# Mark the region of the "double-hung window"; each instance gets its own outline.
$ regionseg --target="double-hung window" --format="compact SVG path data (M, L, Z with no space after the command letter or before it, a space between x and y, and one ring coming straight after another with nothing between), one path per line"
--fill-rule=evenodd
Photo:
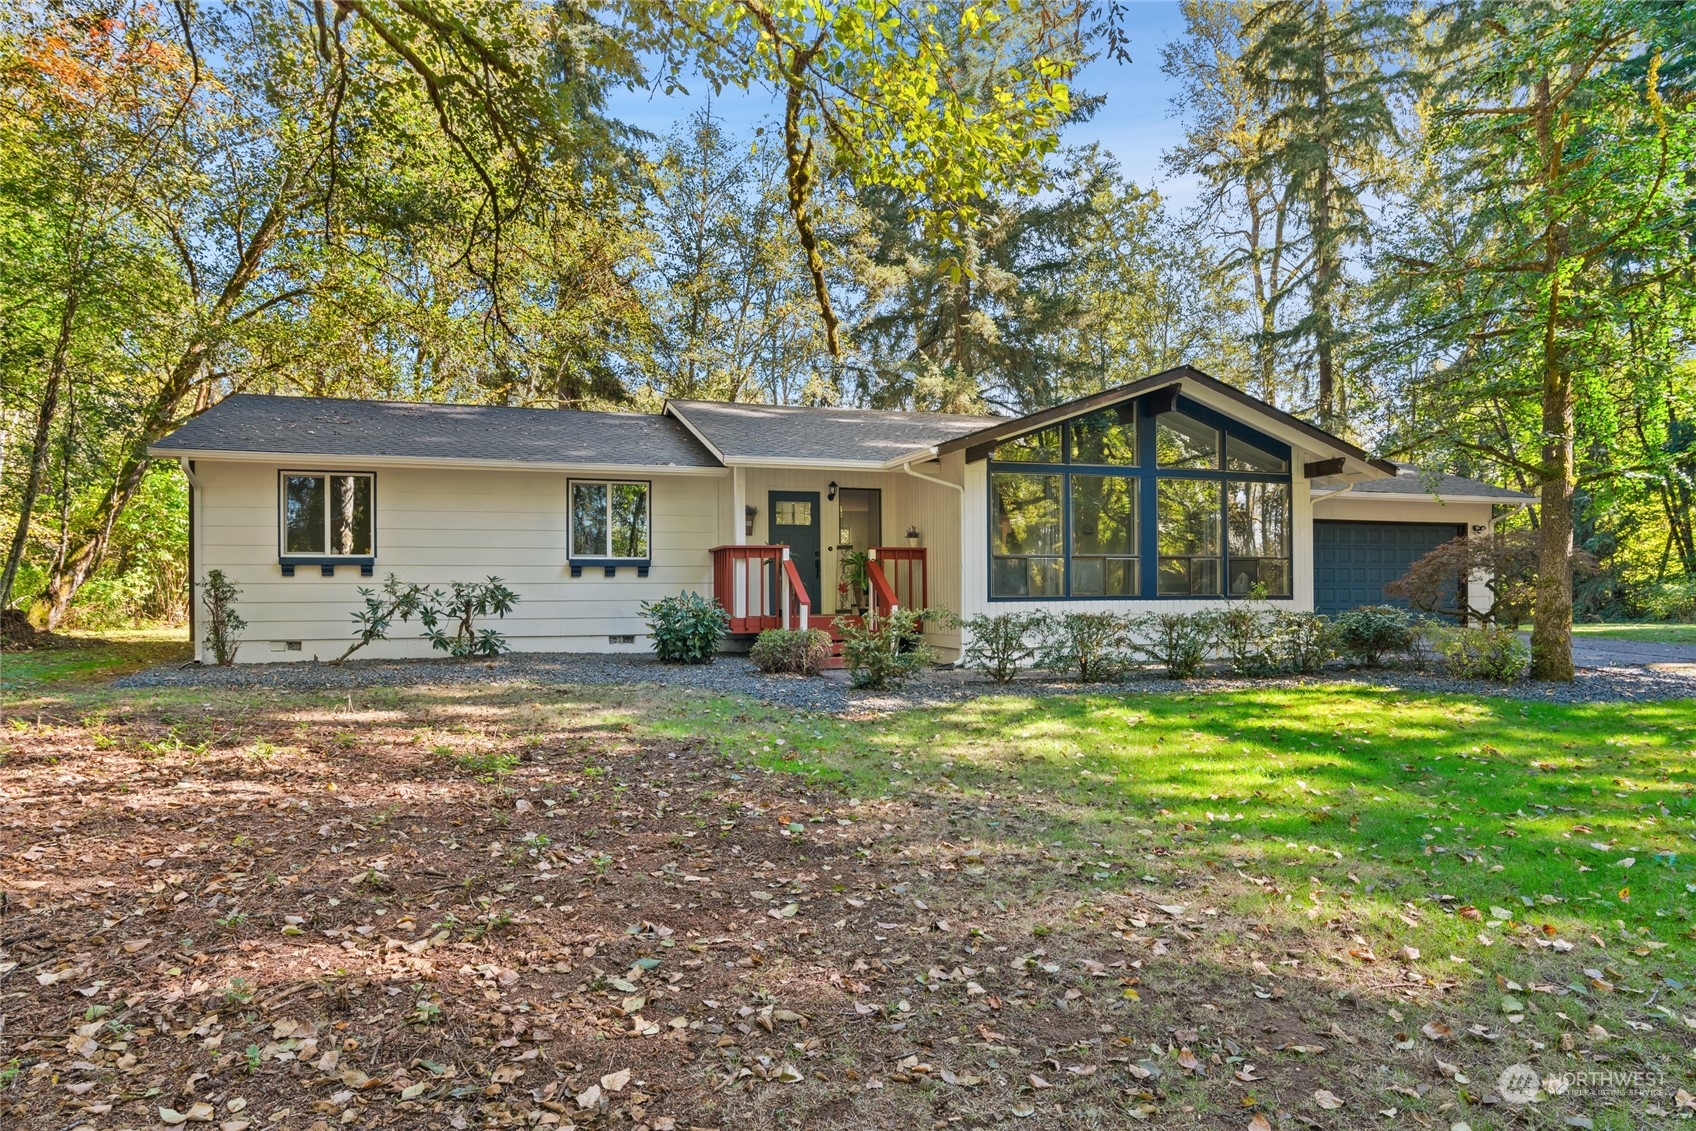
M1149 412L1134 401L1083 415L1001 442L990 456L990 596L996 599L1241 597L1260 590L1273 597L1291 596L1291 450L1286 445L1183 397Z
M640 481L596 481L572 480L569 485L570 517L568 556L574 561L615 562L647 562L650 557L651 538L650 483Z
M283 558L299 556L318 558L370 558L375 552L374 475L367 473L333 473L284 471L281 475L280 539Z

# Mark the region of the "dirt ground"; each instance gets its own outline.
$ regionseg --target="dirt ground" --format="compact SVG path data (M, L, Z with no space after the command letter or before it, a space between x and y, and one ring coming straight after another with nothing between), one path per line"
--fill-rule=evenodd
M48 709L9 720L0 787L0 1125L10 1130L221 1125L224 1131L358 1127L878 1128L1208 1126L1560 1126L1500 1104L1493 1081L1513 1055L1488 1023L1436 1022L1454 985L1409 978L1391 962L1311 973L1314 954L1348 950L1348 924L1316 922L1305 937L1221 910L1252 878L1223 871L1146 889L1091 882L1089 854L1039 848L1017 803L855 800L800 775L773 773L715 746L650 740L621 718L615 693L529 688L461 688L345 697L285 693L124 701L72 718Z

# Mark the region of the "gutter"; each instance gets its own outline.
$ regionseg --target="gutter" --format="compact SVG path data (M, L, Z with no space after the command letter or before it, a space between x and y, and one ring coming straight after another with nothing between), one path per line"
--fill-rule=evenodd
M956 484L949 481L917 472L914 468L912 461L900 465L907 475L920 480L952 489L963 496L964 490L963 484ZM932 448L930 452L934 455L936 449Z
M198 625L196 584L198 527L197 518L197 498L200 493L200 485L192 460L185 456L178 460L190 487L188 502L188 553L187 570L189 631L194 650L194 664L203 662Z

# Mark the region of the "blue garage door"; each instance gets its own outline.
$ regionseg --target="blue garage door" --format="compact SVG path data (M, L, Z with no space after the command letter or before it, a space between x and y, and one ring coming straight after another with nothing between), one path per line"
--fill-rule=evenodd
M1392 601L1383 594L1383 585L1404 575L1413 562L1432 549L1464 532L1464 526L1449 524L1387 523L1315 521L1315 604L1318 612L1334 615L1357 606L1388 603L1406 606L1404 601Z

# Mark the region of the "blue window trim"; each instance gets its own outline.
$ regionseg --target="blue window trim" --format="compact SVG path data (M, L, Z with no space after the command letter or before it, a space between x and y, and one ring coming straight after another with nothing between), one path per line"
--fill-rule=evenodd
M1282 459L1290 466L1283 473L1212 469L1159 468L1155 462L1155 430L1158 417L1147 414L1139 398L1136 416L1136 465L1072 463L1070 429L1073 418L1032 430L1060 429L1061 463L986 461L986 590L989 602L1022 603L1051 601L1094 602L1240 600L1244 597L1227 592L1230 573L1228 498L1221 492L1220 576L1222 592L1216 595L1159 595L1157 501L1160 479L1186 479L1218 482L1241 481L1284 484L1290 492L1292 529L1286 535L1293 541L1294 472L1292 447L1180 394L1173 409ZM996 522L993 477L997 472L1061 476L1062 593L1056 596L996 595L994 591ZM1072 474L1119 477L1137 480L1137 527L1138 595L1073 595L1072 590ZM1294 599L1294 546L1290 548L1291 593L1266 599L1287 602ZM1225 462L1222 442L1219 462Z
M377 472L373 471L332 471L282 468L278 472L277 482L278 494L278 560L282 576L293 577L300 566L318 566L322 576L333 577L337 566L359 566L361 577L372 577L378 544ZM285 480L290 476L311 476L329 478L355 476L371 479L371 555L290 554L286 550Z

